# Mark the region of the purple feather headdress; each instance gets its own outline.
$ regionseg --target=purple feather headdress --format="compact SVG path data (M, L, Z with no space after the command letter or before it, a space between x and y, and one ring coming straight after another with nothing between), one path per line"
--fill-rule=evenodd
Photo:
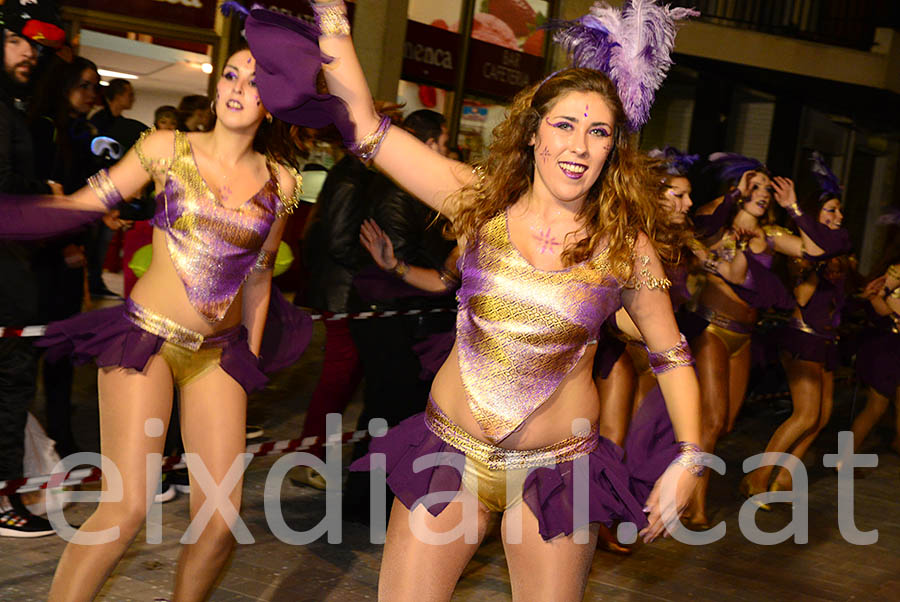
M686 154L673 147L667 145L662 149L653 149L648 152L648 156L665 161L667 165L667 174L674 176L686 176L689 172L693 165L699 161L701 155L695 154Z
M767 171L765 165L756 159L735 153L718 152L710 155L708 159L711 167L718 171L719 177L721 181L739 180L744 173L748 171Z
M837 177L828 166L825 162L824 158L818 151L814 151L811 158L812 164L812 171L817 180L822 193L820 199L825 197L832 198L840 198L843 192L843 189Z
M636 132L648 120L655 93L661 85L672 63L670 56L674 48L678 20L700 15L695 9L658 6L654 0L629 0L620 10L610 6L605 2L596 2L587 14L576 20L550 23L547 28L559 30L554 35L554 39L570 56L573 66L597 70L607 74L615 84L626 113L629 129Z

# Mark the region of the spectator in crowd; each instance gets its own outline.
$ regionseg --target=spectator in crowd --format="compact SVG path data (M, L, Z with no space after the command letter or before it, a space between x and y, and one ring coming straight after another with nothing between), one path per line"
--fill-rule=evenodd
M0 73L0 193L62 194L62 186L39 179L34 170L35 160L32 141L23 112L33 71L37 65L42 44L59 47L65 38L52 2L38 0L25 7L13 1L0 7L0 15L4 24L0 32L3 69ZM26 338L0 338L0 481L23 477L24 437L28 406L34 397L37 369L35 353L30 340ZM0 324L25 326L36 323L38 292L30 261L31 249L25 245L5 241L0 243ZM35 537L54 534L49 521L29 513L18 493L0 498L0 536Z
M214 117L210 109L210 100L207 96L197 95L189 95L182 98L177 108L179 120L179 124L178 129L188 132L197 131L207 131L211 129L214 121Z
M169 105L164 105L156 108L154 115L154 127L159 130L173 130L177 129L178 123L178 111L176 107Z
M35 148L35 170L39 177L61 183L64 193L69 194L84 186L89 176L103 166L90 149L97 130L87 119L88 112L96 105L100 77L93 62L76 56L70 64L54 58L55 64L46 71L39 84L29 111L29 120ZM44 324L70 317L80 312L84 293L86 230L51 239L40 245L33 257L34 272L38 280L40 323ZM73 379L73 367L69 357L55 361L45 361L42 374L47 406L47 431L61 457L78 451L71 428L71 391ZM112 214L108 222L110 227L117 228L120 220Z
M359 351L365 382L363 411L358 423L364 427L372 417L384 418L390 427L424 409L431 380L420 380L421 363L413 347L435 333L452 329L454 322L452 314L421 314L381 320L361 320L350 323L351 333ZM391 240L398 265L412 265L441 271L456 243L443 237L444 221L436 212L402 189L383 173L375 173L366 192L372 207L369 215ZM386 274L368 257L368 268L363 268L354 281L355 293L367 307L380 310L431 307L455 303L451 295L426 294L401 280L402 273ZM446 156L448 135L444 117L435 111L424 109L411 113L403 122L403 127L433 150ZM347 487L348 517L368 518L368 474L351 473ZM368 446L361 443L354 452L354 457L361 457Z

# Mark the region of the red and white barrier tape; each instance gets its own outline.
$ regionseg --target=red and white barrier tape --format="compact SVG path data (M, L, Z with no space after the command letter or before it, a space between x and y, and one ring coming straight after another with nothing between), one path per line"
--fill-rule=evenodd
M456 308L434 308L432 309L418 309L375 311L335 313L327 312L310 314L311 319L315 321L335 321L347 319L357 320L403 316L423 315L441 313L451 313L456 312ZM34 338L43 336L46 329L44 325L20 327L0 327L0 338Z
M102 475L98 467L76 469L69 472L0 481L0 496L76 485L99 480ZM314 448L320 438L316 437L307 437L302 439L298 439L259 443L247 446L246 452L258 457L308 450ZM366 429L329 436L324 445L348 445L363 440L368 434ZM183 455L165 457L162 462L162 472L186 467Z

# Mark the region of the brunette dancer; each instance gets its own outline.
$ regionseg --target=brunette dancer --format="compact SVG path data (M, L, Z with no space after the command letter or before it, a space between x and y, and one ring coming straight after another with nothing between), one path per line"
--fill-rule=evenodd
M748 497L763 490L791 490L791 470L803 456L830 418L833 401L834 371L838 364L836 332L845 300L845 281L850 268L847 254L851 249L849 234L842 226L841 189L835 177L816 153L814 157L815 173L819 176L822 192L801 209L798 205L792 180L776 177L774 183L776 201L789 212L800 232L799 236L782 236L790 250L796 275L794 293L797 304L788 327L783 328L778 335L781 351L781 358L787 374L793 405L792 415L778 427L767 445L765 451L789 453L793 456L769 486L774 467L764 466L748 474L741 482L741 492Z
M490 513L501 513L514 599L570 600L582 597L596 541L596 523L628 520L644 526L644 538L651 540L665 531L662 513L673 518L696 482L698 448L689 444L667 472L677 484L677 498L664 501L656 490L648 502L649 524L643 516L643 505L630 490L618 447L597 435L598 397L591 375L595 337L603 321L623 303L650 347L678 439L691 442L699 435L698 391L685 344L680 338L665 288L667 281L653 241L665 225L653 195L659 184L627 134L646 120L647 86L626 111L619 96L637 93L636 81L620 72L619 91L606 75L588 68L564 70L525 90L514 100L508 119L498 127L489 157L478 171L444 157L376 115L353 47L342 3L314 4L323 31L319 46L333 60L324 71L330 90L345 100L358 132L356 150L452 222L461 250L457 343L436 377L426 412L408 419L371 444L371 453L354 467L365 469L376 454L386 454L389 483L396 494L383 555L379 594L385 600L446 600L485 533ZM673 27L673 20L693 11L661 8L649 2L632 2L622 13L632 43L643 38L636 30L651 17L656 27ZM570 25L558 38L568 49L574 40L605 35L604 19L620 13L597 4L590 19ZM579 521L572 517L574 466L586 463L600 479L590 479L588 515ZM447 466L414 472L413 461L443 450L462 462L461 473ZM444 533L459 526L474 536L438 544L425 533ZM628 53L636 61L667 55L670 46ZM442 493L440 504L414 503L427 493ZM663 72L665 65L643 65L640 72ZM628 57L618 54L611 60L625 69ZM630 42L609 38L607 50ZM556 483L550 497L538 496L552 482ZM578 418L587 428L571 430ZM660 474L674 452L657 466Z
M871 336L863 342L857 354L856 365L857 373L863 384L867 385L867 402L863 409L855 418L851 429L854 435L854 451L858 451L871 430L881 418L893 400L895 407L895 438L890 446L896 453L900 453L900 263L895 263L888 268L885 273L871 282L862 295L869 300L873 311L877 314L876 327Z
M298 172L286 166L293 156L284 124L273 120L258 96L255 57L246 49L229 56L217 85L215 128L210 133L148 132L118 164L91 177L87 187L63 198L2 206L5 212L20 212L12 227L21 236L37 236L41 230L62 229L129 198L153 181L158 192L153 237L156 250L152 263L123 306L87 313L49 326L46 337L38 344L49 347L48 356L72 353L77 361L94 357L100 368L98 379L104 490L121 477L121 492L111 491L110 501L102 501L63 552L50 592L50 600L90 600L95 596L143 524L161 466L147 465L148 454L161 454L172 403L173 383L179 387L183 441L198 462L189 461L192 518L205 505L208 487L197 487L195 477L221 484L235 465L242 469L247 393L266 384L257 362L270 298L272 267L287 215L299 201L300 185ZM218 510L181 551L173 596L180 601L201 600L208 596L232 549L241 498L241 478L209 500ZM108 541L99 536L103 530L116 530L117 535ZM314 74L319 68L317 60L306 65Z
M750 372L750 341L758 310L771 307L789 309L794 303L784 286L770 270L776 251L786 252L785 230L770 225L772 196L771 179L760 162L737 155L719 153L709 157L724 179L739 182L725 196L700 208L695 219L697 237L708 246L709 251L696 250L709 277L697 300L695 315L708 324L692 342L697 354L697 371L701 389L702 419L701 444L705 452L712 453L719 438L731 429L744 399ZM688 523L695 528L707 528L706 497L709 474L696 490L686 513Z

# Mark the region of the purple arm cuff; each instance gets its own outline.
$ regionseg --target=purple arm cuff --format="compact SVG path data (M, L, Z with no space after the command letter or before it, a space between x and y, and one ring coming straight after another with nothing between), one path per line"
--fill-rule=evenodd
M827 226L820 223L810 215L805 213L798 216L792 213L792 218L800 229L809 236L812 241L825 252L821 255L814 256L803 254L813 261L826 259L848 253L853 249L848 230L841 228L833 230Z
M738 189L734 188L725 195L722 202L710 215L695 215L693 219L695 230L699 238L707 238L712 236L725 227L732 211L740 198L740 193Z
M658 375L682 366L693 366L695 362L686 339L682 333L679 343L668 349L660 352L652 352L648 350L648 356L650 367L653 373Z

